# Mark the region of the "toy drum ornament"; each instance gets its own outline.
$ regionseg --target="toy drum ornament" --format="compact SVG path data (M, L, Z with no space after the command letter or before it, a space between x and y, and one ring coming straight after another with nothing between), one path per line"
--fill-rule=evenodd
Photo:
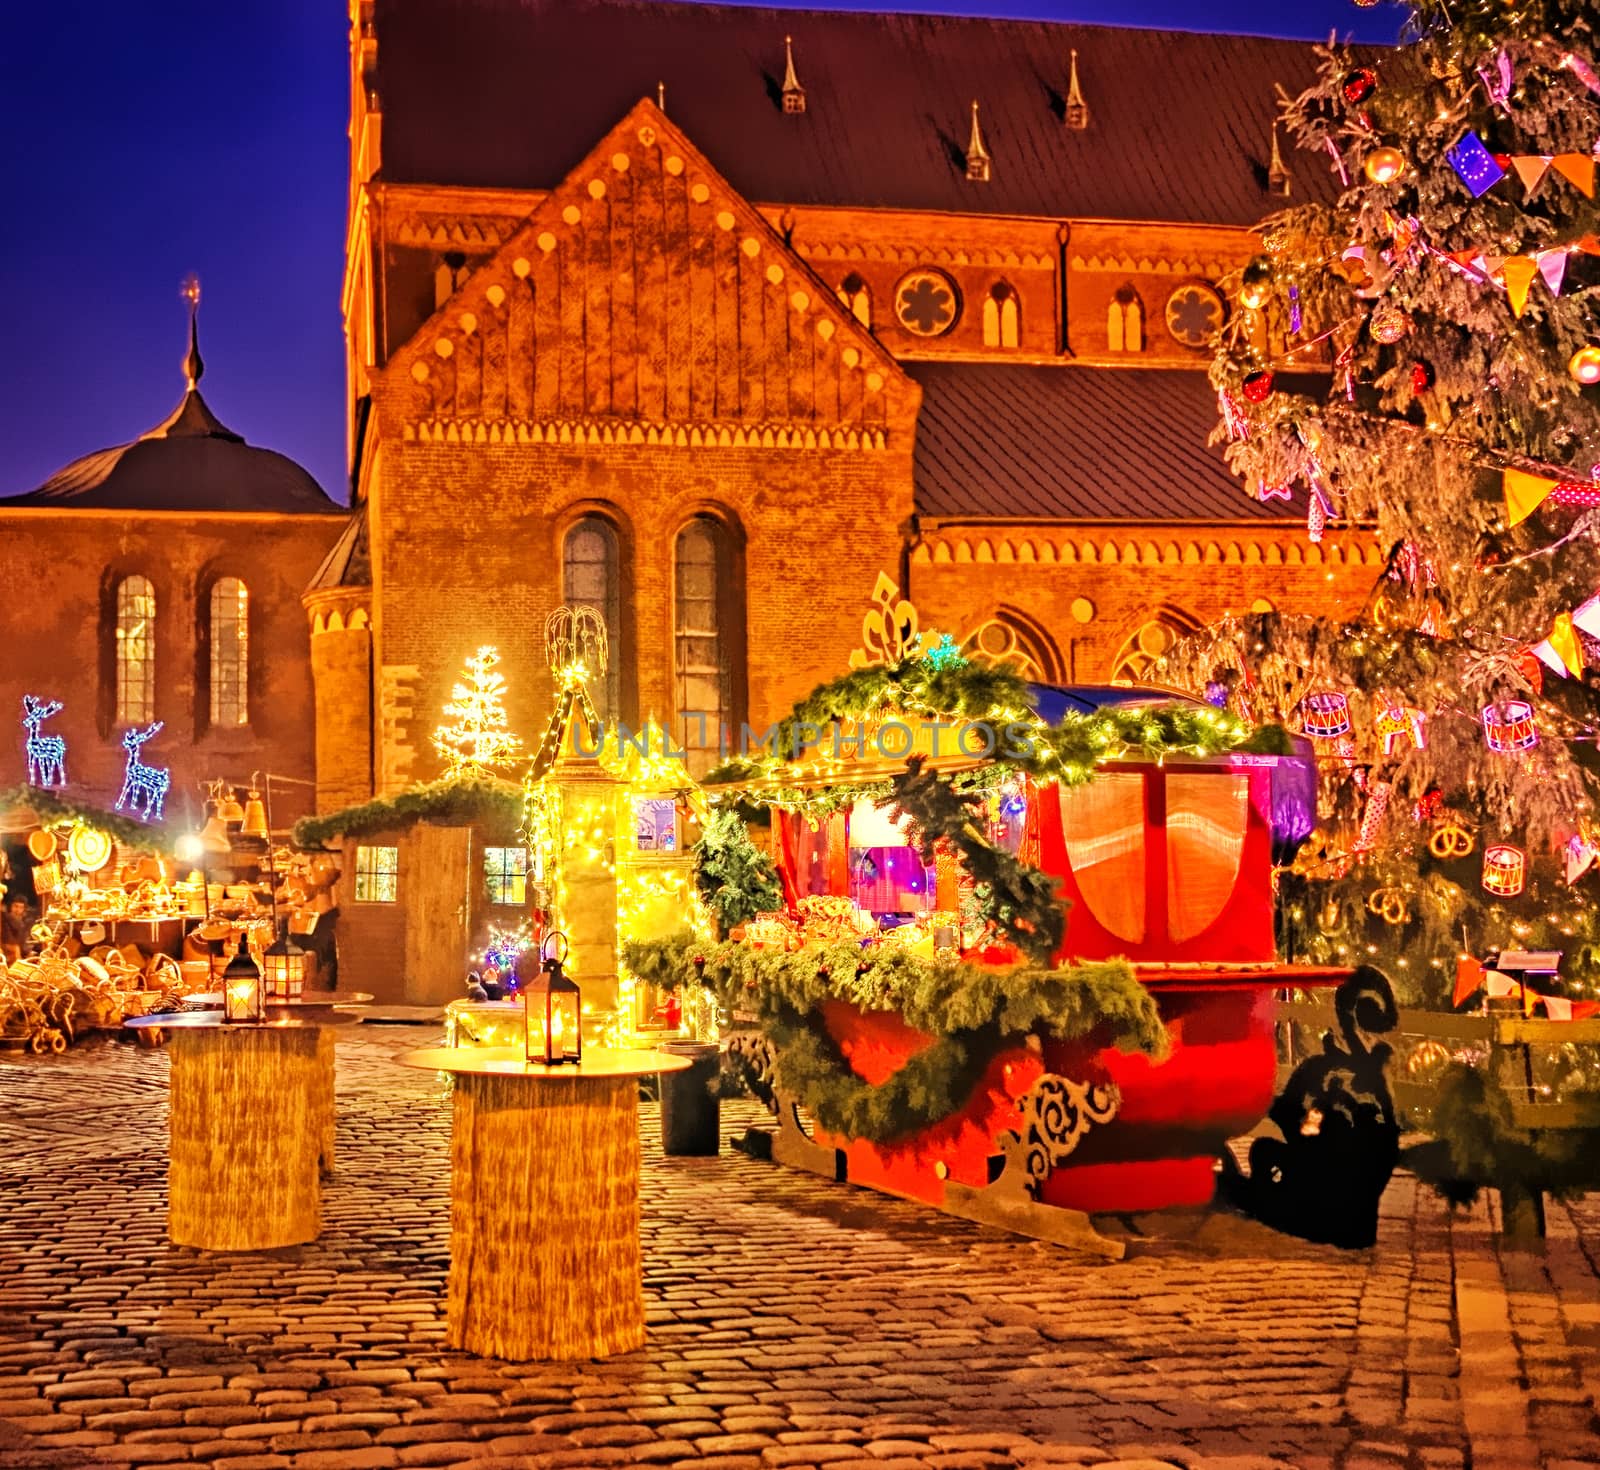
M1334 690L1308 694L1303 701L1304 732L1308 735L1319 738L1332 738L1348 733L1351 727L1347 696Z
M1482 885L1485 890L1498 896L1509 897L1520 894L1524 886L1526 859L1522 849L1506 844L1496 844L1486 847L1484 854Z
M1482 720L1487 746L1498 753L1509 753L1528 749L1538 744L1539 736L1533 720L1533 711L1530 704L1521 700L1508 700L1498 705L1492 704L1483 707Z

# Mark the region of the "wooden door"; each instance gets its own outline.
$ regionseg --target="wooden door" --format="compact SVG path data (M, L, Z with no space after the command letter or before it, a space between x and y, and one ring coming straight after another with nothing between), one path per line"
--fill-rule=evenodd
M465 977L468 967L468 926L470 914L471 832L468 827L442 827L419 823L408 836L402 863L401 902L406 912L404 974L407 1005L441 1005L465 995Z

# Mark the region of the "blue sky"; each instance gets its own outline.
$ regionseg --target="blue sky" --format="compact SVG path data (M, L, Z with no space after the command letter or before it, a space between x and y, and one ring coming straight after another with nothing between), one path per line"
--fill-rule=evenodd
M10 9L0 58L0 195L12 206L0 238L0 285L6 305L6 380L0 401L0 495L28 490L78 455L134 437L164 417L179 398L185 333L179 285L190 270L201 274L206 396L221 418L250 441L301 461L338 500L345 497L343 353L339 301L346 200L347 22L342 0L163 0L159 6L122 0L56 0ZM1333 30L1362 39L1391 40L1399 25L1395 6L1361 9L1349 0L1221 0L1209 5L1153 0L930 0L917 4L818 4L808 8L932 11L1324 38Z

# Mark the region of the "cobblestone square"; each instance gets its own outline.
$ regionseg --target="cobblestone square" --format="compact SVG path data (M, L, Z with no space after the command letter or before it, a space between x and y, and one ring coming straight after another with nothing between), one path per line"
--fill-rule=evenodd
M1487 1204L1456 1216L1404 1174L1390 1186L1378 1248L1350 1254L1300 1244L1219 1212L1100 1222L1129 1241L1127 1260L1106 1265L729 1153L705 1160L662 1157L654 1108L646 1104L643 1221L649 1340L644 1351L592 1364L524 1365L475 1359L443 1348L448 1242L449 1097L440 1080L393 1065L392 1056L433 1040L428 1028L361 1025L339 1041L338 1171L324 1189L324 1232L315 1245L254 1255L209 1255L168 1245L166 1237L166 1053L103 1040L49 1061L0 1058L0 1457L7 1470L181 1464L229 1470L373 1470L409 1466L483 1466L928 1467L1102 1466L1102 1470L1573 1470L1600 1465L1595 1396L1600 1384L1600 1198L1554 1205L1542 1254L1498 1249ZM724 1110L724 1134L747 1118L741 1104Z

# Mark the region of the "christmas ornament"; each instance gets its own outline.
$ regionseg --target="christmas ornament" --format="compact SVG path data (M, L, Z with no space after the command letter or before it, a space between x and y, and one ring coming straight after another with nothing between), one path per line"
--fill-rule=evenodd
M1447 861L1466 857L1474 850L1475 842L1472 833L1454 819L1441 823L1431 835L1429 841L1429 850L1433 857L1441 861Z
M1481 196L1505 177L1505 169L1496 162L1477 133L1469 130L1447 152L1446 157L1451 166L1475 198Z
M1386 185L1396 180L1406 169L1406 159L1398 149L1391 146L1381 146L1369 153L1364 162L1364 170L1369 180L1380 185Z
M1600 849L1593 845L1582 832L1573 835L1568 841L1564 850L1565 880L1569 886L1574 883L1588 871L1600 856Z
M1245 396L1250 402L1259 404L1265 401L1273 391L1274 374L1269 370L1263 369L1254 371L1246 375L1242 383L1242 390Z
M1272 294L1274 274L1270 260L1264 256L1257 256L1242 270L1239 300L1248 308L1259 309L1269 301Z
M1369 329L1374 339L1380 343L1387 345L1397 342L1409 333L1412 327L1411 317L1404 310L1390 302L1384 302L1375 307L1369 319Z
M1351 728L1347 696L1337 691L1322 691L1309 694L1302 701L1303 725L1306 734L1318 738L1333 738L1349 732Z
M1502 897L1516 896L1523 891L1525 877L1526 859L1522 850L1509 844L1494 844L1484 850L1482 886L1489 892Z
M1369 851L1375 844L1390 800L1392 788L1389 782L1374 781L1371 785L1358 836L1358 850Z
M1405 895L1398 887L1382 887L1373 891L1367 901L1367 909L1392 926L1399 926L1409 921L1410 915Z
M1413 392L1418 394L1428 391L1434 386L1436 379L1434 368L1425 360L1419 359L1413 362L1410 375Z
M1600 382L1600 346L1589 344L1575 352L1569 361L1568 370L1573 379L1582 385L1589 386Z
M1354 70L1345 77L1342 86L1342 92L1345 99L1350 105L1358 105L1369 99L1377 88L1377 78L1375 72L1368 68L1362 67Z
M1498 753L1508 753L1528 749L1538 744L1539 736L1533 722L1533 712L1530 704L1521 700L1507 700L1498 705L1491 703L1482 709L1482 720L1487 746Z
M1425 714L1418 709L1395 705L1380 710L1374 721L1374 733L1381 740L1385 756L1392 756L1403 741L1419 751L1426 748Z
M1407 1060L1406 1069L1409 1077L1414 1081L1426 1083L1435 1081L1452 1059L1450 1049L1437 1039L1426 1038L1418 1043Z

